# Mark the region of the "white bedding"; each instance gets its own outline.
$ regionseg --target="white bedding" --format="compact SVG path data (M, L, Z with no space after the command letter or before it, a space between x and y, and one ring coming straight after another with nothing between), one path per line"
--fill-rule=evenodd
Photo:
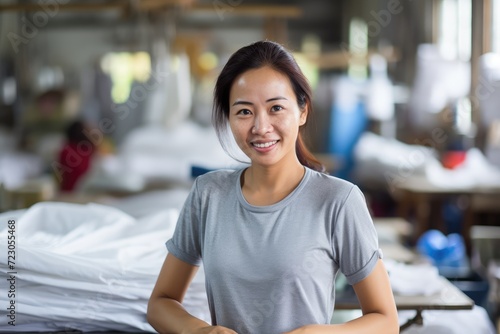
M137 219L115 208L96 204L84 205L46 202L37 204L28 210L1 214L2 229L0 235L3 251L0 260L0 272L3 278L7 276L6 256L7 224L8 219L16 219L16 257L15 261L16 281L16 327L8 325L9 317L0 317L0 332L25 331L48 331L63 330L100 331L108 330L129 331L154 331L145 319L147 302L166 254L165 242L173 232L178 214L178 209L165 209ZM185 306L189 311L205 320L209 321L204 286L203 270L200 270L186 297ZM2 310L12 300L3 292L0 296ZM5 291L7 280L1 279L1 290Z

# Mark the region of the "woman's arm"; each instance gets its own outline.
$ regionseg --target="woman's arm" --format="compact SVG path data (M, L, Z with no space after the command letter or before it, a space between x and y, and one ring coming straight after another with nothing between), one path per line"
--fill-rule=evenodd
M187 289L198 269L198 266L193 266L178 259L175 256L168 254L160 272L159 276L148 303L147 319L151 326L160 333L221 333L235 334L234 331L218 326L211 326L205 322L191 315L185 310L181 304Z
M353 286L361 306L363 316L343 324L327 325L310 325L302 327L287 333L288 334L352 334L378 334L388 334L399 333L399 324L397 311L388 275L383 263L380 259L368 277Z

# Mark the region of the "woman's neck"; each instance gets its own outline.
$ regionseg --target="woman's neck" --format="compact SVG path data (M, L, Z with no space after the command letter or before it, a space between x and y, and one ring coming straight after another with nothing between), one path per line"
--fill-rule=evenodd
M250 166L242 175L241 181L243 194L245 198L250 204L259 206L270 205L279 202L291 193L298 185L301 181L305 172L305 168L298 162L291 164L285 167L279 166L273 166L269 167L254 165Z

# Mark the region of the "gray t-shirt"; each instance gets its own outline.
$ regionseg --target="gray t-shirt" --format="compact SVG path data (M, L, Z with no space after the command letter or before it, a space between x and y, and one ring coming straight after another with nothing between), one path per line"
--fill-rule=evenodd
M267 206L253 206L246 201L241 191L240 177L243 170L224 170L208 173L197 178L182 210L173 237L167 243L168 251L181 260L193 265L200 265L202 260L205 272L207 295L213 324L225 326L243 334L267 334L282 333L309 324L329 324L333 312L335 295L334 286L336 274L340 268L350 284L355 284L368 276L381 256L378 247L377 236L362 193L356 186L346 181L306 168L305 176L295 190L280 202Z

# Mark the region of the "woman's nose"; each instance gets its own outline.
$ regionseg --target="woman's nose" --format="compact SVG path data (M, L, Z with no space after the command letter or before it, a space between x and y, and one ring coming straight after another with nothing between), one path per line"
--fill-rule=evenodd
M273 127L271 123L271 121L268 115L264 114L265 115L259 115L255 117L254 125L252 129L252 133L255 134L262 135L266 133L271 132Z

